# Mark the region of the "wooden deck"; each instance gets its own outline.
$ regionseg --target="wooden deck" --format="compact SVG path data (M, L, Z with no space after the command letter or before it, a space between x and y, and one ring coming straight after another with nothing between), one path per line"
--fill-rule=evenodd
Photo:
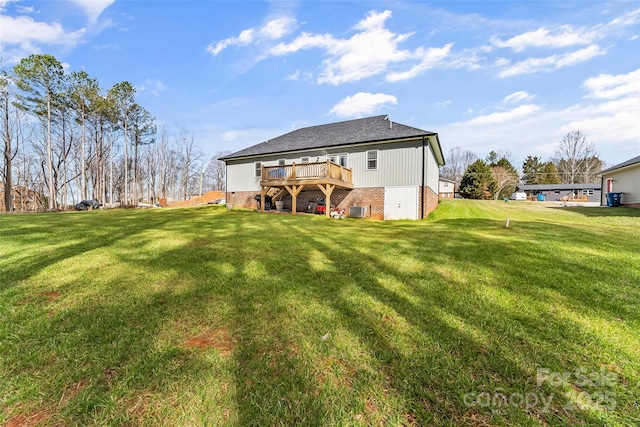
M331 194L335 188L350 189L354 188L352 177L352 170L331 162L328 160L325 162L315 162L311 163L283 165L279 166L262 166L261 189L261 210L264 211L264 197L269 190L273 187L285 188L292 197L292 214L296 214L296 202L298 194L305 188L309 190L318 188L325 194L326 202L326 206L330 207L330 200ZM330 217L330 209L327 209L325 215Z

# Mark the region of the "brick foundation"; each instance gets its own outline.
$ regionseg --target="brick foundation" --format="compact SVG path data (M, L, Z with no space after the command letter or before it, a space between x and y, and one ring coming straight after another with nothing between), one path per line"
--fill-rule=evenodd
M359 188L351 190L339 189L334 190L331 196L331 201L332 207L345 210L345 214L348 215L350 206L360 206L365 207L365 216L374 219L384 219L384 187L375 187L373 188ZM253 191L251 192L227 192L226 197L227 203L233 203L235 207L249 209L258 209L258 204L254 198L260 191ZM318 198L324 198L324 194L319 190L304 190L297 196L297 212L306 212L311 202L315 202ZM423 214L424 219L438 206L438 194L433 191L428 186L424 190L425 200ZM285 210L291 210L292 200L290 195L286 194L282 199ZM420 198L423 192L419 191L418 209L422 206Z
M243 192L226 192L226 203L233 203L234 207L246 209L257 209L258 203L254 198L256 194L260 194L260 191L252 191L248 192L247 191Z

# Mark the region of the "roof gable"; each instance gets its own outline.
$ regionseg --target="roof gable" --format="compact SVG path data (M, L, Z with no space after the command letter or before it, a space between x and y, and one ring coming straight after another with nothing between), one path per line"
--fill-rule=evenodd
M299 129L225 156L223 160L246 157L305 150L335 147L346 145L397 140L399 139L416 138L428 136L437 136L436 133L393 122L385 115L371 117L308 127Z
M599 175L629 166L635 165L636 164L640 164L640 156L637 156L633 158L609 168L602 171L601 171Z

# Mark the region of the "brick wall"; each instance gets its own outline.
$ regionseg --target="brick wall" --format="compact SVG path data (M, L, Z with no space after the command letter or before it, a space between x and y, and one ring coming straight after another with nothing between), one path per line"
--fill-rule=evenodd
M424 187L424 192L425 200L423 214L423 218L425 218L438 206L439 200L438 194L433 191L430 187ZM419 187L419 199L421 198L422 192ZM418 208L420 209L421 204ZM421 200L418 201L421 203Z
M384 187L375 187L373 188L359 188L351 190L337 189L333 191L331 198L331 205L339 209L343 209L348 216L350 206L358 206L365 207L365 216L374 219L384 219ZM227 203L233 203L235 207L251 209L257 209L258 204L253 197L260 192L252 191L254 192L227 192ZM319 190L302 191L297 198L297 212L306 212L308 207L311 202L315 202L319 198L325 198L324 194ZM423 214L425 218L438 206L438 194L433 191L429 187L425 187L424 191L425 199L424 210ZM284 209L291 210L292 198L288 193L281 199L284 203ZM422 192L419 191L418 210L422 204L420 199Z
M259 192L253 191L247 191L243 192L226 192L226 203L232 203L235 207L239 208L252 209L257 209L258 203L254 198L256 194L260 194Z

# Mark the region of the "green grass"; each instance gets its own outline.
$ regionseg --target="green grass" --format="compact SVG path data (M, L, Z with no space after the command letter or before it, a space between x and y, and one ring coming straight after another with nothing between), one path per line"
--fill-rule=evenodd
M290 425L587 425L628 426L640 424L640 210L617 208L550 208L546 204L446 201L425 221L328 220L312 216L271 215L213 207L0 216L0 425L11 422L29 425Z

